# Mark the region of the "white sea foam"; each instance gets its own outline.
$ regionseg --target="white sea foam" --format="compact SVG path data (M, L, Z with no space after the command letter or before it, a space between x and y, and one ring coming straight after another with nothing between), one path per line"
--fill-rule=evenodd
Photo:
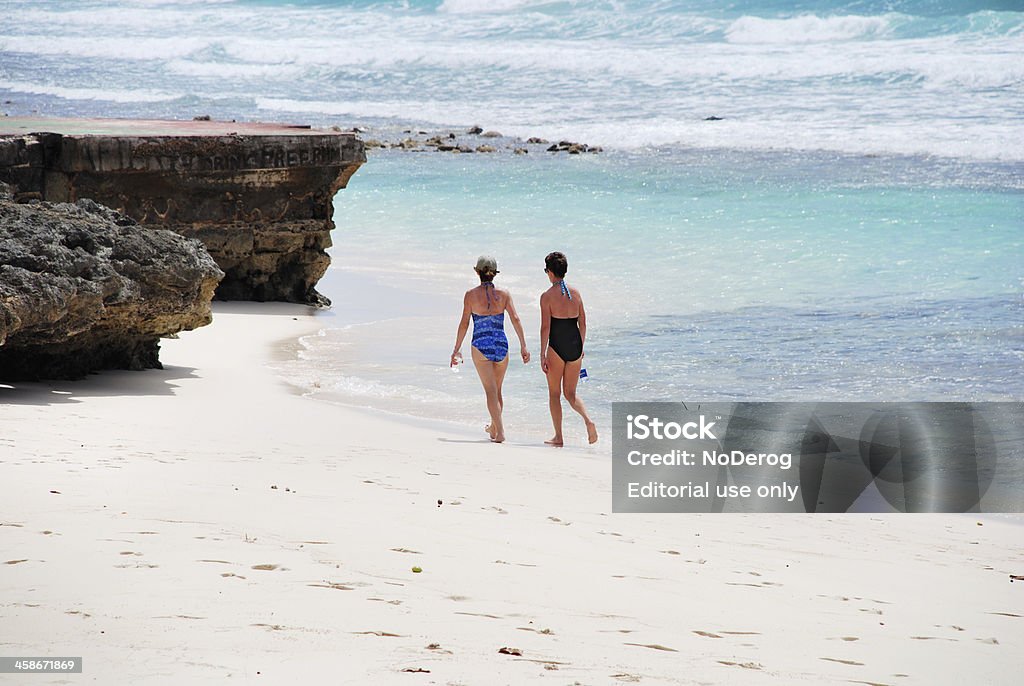
M166 92L146 89L129 90L101 88L80 88L56 86L47 86L21 82L0 80L0 89L27 94L52 95L71 100L102 100L121 103L143 102L152 103L173 100L185 95Z
M110 36L80 36L70 39L64 36L58 37L52 33L0 37L0 51L5 51L37 55L66 55L95 58L107 58L127 60L148 60L169 59L183 57L208 45L207 41L201 38L173 37L168 38L150 37L133 41L119 40Z
M645 117L634 120L606 120L563 122L530 118L535 112L507 103L424 101L362 101L334 102L257 98L257 108L274 112L315 113L344 118L391 118L426 121L441 127L452 121L470 122L483 121L507 134L524 138L541 133L553 139L579 140L614 148L629 149L672 144L695 148L814 150L874 154L938 155L971 159L1024 160L1024 140L1019 135L1019 125L1009 121L1001 124L962 122L951 124L938 121L931 127L928 115L915 110L851 128L848 121L837 123L833 112L815 113L799 109L756 117L731 116L723 121L705 122L694 110L690 117ZM701 113L731 114L729 103L724 99L716 104L706 103Z
M899 15L865 16L837 16L821 17L814 15L802 15L797 17L781 19L769 19L753 16L744 16L733 22L726 31L728 41L735 43L778 44L794 44L887 38L893 23L901 19Z
M198 77L289 79L297 77L305 73L305 68L299 65L289 64L261 64L213 61L207 62L194 61L190 60L174 60L167 63L166 68L169 73Z
M534 8L548 5L563 4L567 3L553 0L445 0L438 6L438 11L443 13L456 14L494 13Z

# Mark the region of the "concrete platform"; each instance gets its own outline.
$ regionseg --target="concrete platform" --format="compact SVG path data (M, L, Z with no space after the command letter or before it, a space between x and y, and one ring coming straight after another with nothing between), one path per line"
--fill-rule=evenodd
M307 125L297 125L278 123L235 122L188 120L151 120L125 119L18 117L0 117L0 136L40 133L54 133L66 136L116 136L139 137L166 136L215 136L238 135L256 136L279 135L295 136L310 135L355 136L350 132L335 132L330 130L314 129Z
M106 119L64 119L33 117L0 117L0 181L13 186L16 201L74 202L85 197L115 209L147 227L167 229L201 240L226 275L216 293L221 299L326 303L314 287L329 265L334 196L366 160L363 143L353 133L274 123Z

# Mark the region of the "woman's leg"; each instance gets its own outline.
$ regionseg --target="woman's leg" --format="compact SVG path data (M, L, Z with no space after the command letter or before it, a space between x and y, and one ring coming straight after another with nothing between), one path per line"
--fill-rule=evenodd
M503 415L503 404L502 387L509 362L509 358L507 355L501 363L493 363L495 374L495 380L497 388L497 397L499 409L499 413ZM489 423L485 429L492 439L497 435L492 429L492 425Z
M491 418L489 430L492 441L503 442L505 439L502 421L498 387L496 379L496 368L500 365L507 365L507 357L500 363L491 362L477 348L472 348L472 358L485 392L488 410Z
M562 380L562 390L567 401L570 405L584 420L587 430L589 443L594 444L598 439L596 426L587 413L585 406L581 398L576 393L579 380L580 370L582 366L583 357L575 361L565 364Z
M509 362L509 358L507 355L502 362L494 363L495 369L495 380L497 392L497 399L499 408L499 412L503 412L503 402L502 389L503 383L507 370Z
M564 361L549 347L547 354L548 369L547 374L547 380L549 395L549 408L554 429L554 437L544 442L550 445L563 446L562 424L561 389L563 372L565 365Z

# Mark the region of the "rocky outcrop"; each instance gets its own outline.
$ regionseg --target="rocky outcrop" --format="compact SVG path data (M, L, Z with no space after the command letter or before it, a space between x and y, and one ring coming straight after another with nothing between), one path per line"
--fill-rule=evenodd
M159 338L211 323L210 300L223 273L200 243L166 230L146 230L129 218L87 199L73 205L44 203L18 204L0 196L0 380L80 377L93 370L159 368Z
M408 136L397 139L367 139L364 145L366 150L387 149L410 152L422 152L429 149L439 152L450 153L493 153L510 152L514 155L530 154L530 146L544 146L548 152L557 153L565 152L571 155L603 152L603 148L582 143L562 140L552 145L546 138L532 137L525 140L517 137L508 137L495 130L486 131L477 125L464 132L461 137L450 131L434 134L425 139ZM493 140L486 143L478 142L481 138ZM413 130L406 130L404 134L411 134ZM428 135L424 132L420 131L419 135Z
M568 141L561 141L547 148L547 152L567 152L573 155L580 154L585 152L596 153L602 152L603 148L599 146L590 146L584 143L580 143Z
M314 131L306 127L202 121L172 122L121 120L24 120L0 119L0 148L0 180L17 185L19 198L66 202L87 198L116 209L148 228L168 229L201 241L225 273L216 297L231 300L279 300L329 305L314 287L329 265L334 195L366 159L363 144L350 132Z

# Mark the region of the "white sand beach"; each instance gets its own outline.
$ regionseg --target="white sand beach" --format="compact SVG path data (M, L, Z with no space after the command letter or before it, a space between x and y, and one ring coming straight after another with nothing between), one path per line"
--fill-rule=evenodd
M0 683L25 684L529 684L1020 684L1024 648L1024 582L1011 583L1009 574L1024 574L1024 527L998 519L947 515L858 516L612 515L609 461L591 453L520 444L490 445L482 431L411 422L301 397L275 375L268 363L294 349L294 339L319 329L326 314L297 305L215 304L214 324L163 343L163 371L101 373L80 381L0 386L0 437L3 493L0 508L0 656L82 656L83 674L0 676Z

